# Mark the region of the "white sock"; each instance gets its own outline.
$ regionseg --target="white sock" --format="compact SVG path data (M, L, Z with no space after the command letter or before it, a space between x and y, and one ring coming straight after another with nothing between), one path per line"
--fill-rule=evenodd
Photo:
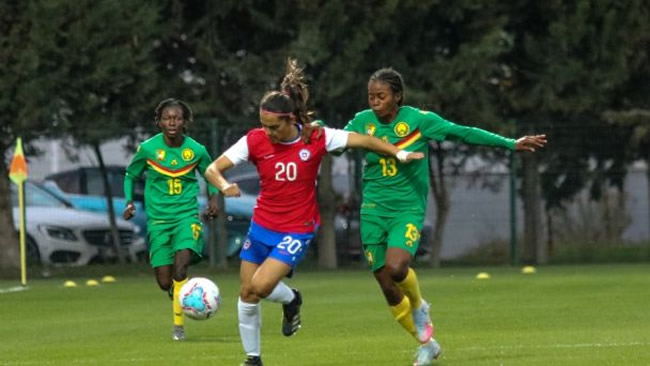
M288 304L294 299L295 295L291 288L287 286L284 282L280 281L273 290L270 295L265 298L265 300L278 303Z
M249 356L260 356L261 352L261 337L260 333L261 327L261 304L244 303L239 297L238 302L238 312L240 336L245 353Z

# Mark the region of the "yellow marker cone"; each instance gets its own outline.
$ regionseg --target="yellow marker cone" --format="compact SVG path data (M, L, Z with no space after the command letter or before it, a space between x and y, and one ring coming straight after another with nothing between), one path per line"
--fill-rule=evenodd
M536 268L532 266L524 266L521 271L524 274L532 274L536 273Z
M486 272L481 272L476 275L476 279L490 279L490 274Z
M116 282L116 281L115 277L108 275L107 275L102 278L102 282L107 283L112 283Z
M98 286L99 284L98 280L90 279L86 281L86 285L89 286Z
M64 282L63 287L68 288L77 287L77 286L76 282L69 280Z

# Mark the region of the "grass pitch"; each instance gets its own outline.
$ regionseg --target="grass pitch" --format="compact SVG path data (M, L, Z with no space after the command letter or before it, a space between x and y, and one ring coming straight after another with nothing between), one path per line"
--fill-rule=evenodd
M436 335L443 348L443 354L437 365L650 365L650 266L642 265L552 266L539 268L536 274L521 274L519 268L483 268L417 269L423 294L432 304ZM223 294L223 305L216 317L205 321L186 320L187 341L174 343L171 339L171 303L163 292L159 291L151 273L115 274L116 268L107 267L108 274L116 276L118 282L94 287L84 286L89 277L63 278L30 281L28 291L0 293L0 365L174 365L238 365L244 357L239 339L236 312L238 277L237 272L217 273L200 266L192 269L192 274L210 277L220 286ZM328 272L301 271L288 283L301 289L305 300L302 312L303 327L293 338L282 337L280 324L281 308L279 304L263 302L262 352L265 365L409 365L417 345L393 320L369 271L342 271ZM476 280L475 274L484 271L491 273L490 280ZM80 287L63 289L63 281L73 279ZM14 287L16 282L0 281L0 290Z

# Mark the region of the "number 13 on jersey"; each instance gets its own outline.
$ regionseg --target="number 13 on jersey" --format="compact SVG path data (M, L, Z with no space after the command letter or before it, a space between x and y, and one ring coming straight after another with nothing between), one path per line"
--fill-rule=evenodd
M396 175L398 171L397 167L397 163L395 158L381 158L380 157L379 162L382 168L382 176L391 176L391 177Z

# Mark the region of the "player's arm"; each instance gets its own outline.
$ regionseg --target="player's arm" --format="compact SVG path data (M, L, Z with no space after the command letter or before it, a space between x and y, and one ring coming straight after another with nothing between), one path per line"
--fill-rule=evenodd
M353 148L362 148L382 154L395 156L399 161L404 163L413 160L419 160L424 158L424 154L420 152L409 152L402 150L391 144L381 140L373 136L357 134L358 133L349 133L346 147Z
M440 124L442 132L445 136L449 136L453 139L457 139L469 144L498 147L504 148L517 151L529 151L534 152L536 148L544 147L546 143L546 135L538 135L526 136L516 139L509 138L478 128L465 126L442 120L445 121Z
M249 152L248 148L247 137L245 136L224 152L222 155L209 165L205 171L204 175L208 182L216 187L227 197L239 197L241 194L238 185L228 182L223 175L223 172L239 164L248 160Z
M206 208L203 213L204 217L213 218L218 216L219 208L219 203L217 197L218 191L216 187L209 182L205 176L205 171L212 160L207 150L208 149L203 148L198 164L198 168L202 175L208 184L207 185L208 203Z
M408 162L412 160L424 159L424 154L419 152L408 152L400 149L393 145L379 139L373 136L359 134L337 129L325 128L326 146L327 151L335 151L344 148L361 148L373 151L382 154L396 157L401 162Z
M422 120L420 124L420 128L423 135L427 138L439 141L450 140L458 140L468 144L499 147L515 150L515 140L508 138L499 135L479 128L466 126L454 123L443 118L437 114L429 111L420 111Z
M234 163L225 155L222 155L208 166L205 172L205 177L209 183L216 187L227 197L238 197L241 195L237 184L228 182L222 173L227 170L233 167Z
M137 149L135 154L126 169L124 184L124 195L126 203L126 206L123 212L123 219L128 220L134 216L136 208L133 202L133 189L134 181L140 177L146 166L146 156L140 144Z

